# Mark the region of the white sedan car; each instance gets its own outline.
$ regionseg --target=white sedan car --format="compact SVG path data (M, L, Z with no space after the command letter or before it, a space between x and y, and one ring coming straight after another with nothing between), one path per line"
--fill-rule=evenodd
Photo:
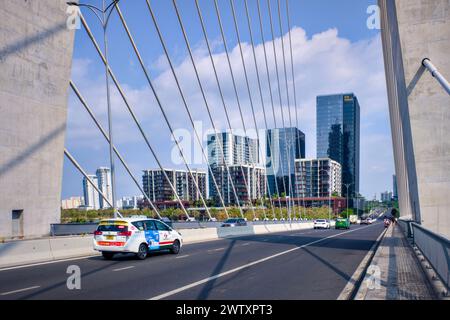
M316 229L330 229L331 226L330 225L329 221L325 219L315 219L313 225L315 230Z

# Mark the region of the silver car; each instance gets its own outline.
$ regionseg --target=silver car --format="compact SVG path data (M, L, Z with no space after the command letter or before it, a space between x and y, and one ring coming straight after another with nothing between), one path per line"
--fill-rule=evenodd
M222 227L232 227L243 226L247 226L247 222L242 218L229 218L231 219L227 219L221 226Z

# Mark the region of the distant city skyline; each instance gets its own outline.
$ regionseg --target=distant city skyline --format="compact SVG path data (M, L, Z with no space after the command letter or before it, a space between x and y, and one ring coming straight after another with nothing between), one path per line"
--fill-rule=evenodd
M208 135L206 141L209 162L212 168L217 168L216 178L223 194L227 204L236 205L230 182L226 180L227 173L224 166L216 166L223 161L219 159L219 145L223 145L225 161L229 167L231 175L237 178L234 182L240 192L247 192L245 182L250 183L251 198L245 197L240 200L246 201L259 198L270 190L272 195L276 193L273 179L276 170L280 189L280 194L284 192L282 176L282 171L286 171L284 183L288 183L288 152L291 156L292 164L291 173L292 197L312 197L316 193L322 197L330 192L314 191L305 189L300 194L299 183L304 184L308 182L302 178L305 163L328 163L326 170L332 170L327 173L324 181L319 183L321 190L329 190L328 178L331 174L333 183L331 194L336 193L345 197L346 193L345 187L335 185L337 177L342 182L342 165L333 159L323 158L313 158L305 159L306 138L303 132L296 128L280 128L267 130L265 136L264 162L260 163L257 148L259 143L257 139L232 134L226 131ZM152 201L171 201L175 199L174 195L162 174L160 169L145 170L142 179L142 186ZM176 175L171 181L174 185L181 200L199 201L198 193L186 170L175 169L167 167L163 169L171 176ZM217 193L211 178L207 171L192 169L195 175L203 175L202 179L197 181L205 199L217 199ZM87 186L87 181L83 177L83 197L86 207L109 208L106 202L102 204L103 199L91 186ZM99 167L96 171L96 175L89 175L93 181L97 183L99 189L111 199L110 178L110 169L106 167ZM127 195L116 201L120 208L123 203L132 203L135 196ZM345 94L326 95L326 97L343 98ZM273 160L269 148L269 140L271 145L270 147L276 155ZM338 140L337 145L332 147L342 148ZM327 153L330 148L328 140L327 145ZM218 136L220 140L220 144L215 140ZM247 176L242 180L242 172ZM289 145L284 141L288 137ZM357 98L351 94L352 100ZM258 171L252 170L253 165ZM97 197L99 201L93 199L93 197ZM243 169L237 170L242 165ZM252 161L253 157L257 162ZM155 181L156 176L159 182Z

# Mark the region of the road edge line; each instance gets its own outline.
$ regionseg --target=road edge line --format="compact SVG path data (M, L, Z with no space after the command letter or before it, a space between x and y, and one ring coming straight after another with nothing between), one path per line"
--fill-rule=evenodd
M354 299L362 283L366 273L367 269L370 265L375 254L380 244L386 233L387 229L385 228L378 237L361 262L344 288L341 292L337 299L338 300L350 300Z

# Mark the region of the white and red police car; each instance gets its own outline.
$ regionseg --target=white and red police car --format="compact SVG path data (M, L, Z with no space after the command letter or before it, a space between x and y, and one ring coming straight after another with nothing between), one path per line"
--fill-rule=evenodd
M168 250L174 254L178 254L182 245L182 239L181 234L160 220L148 218L144 216L135 216L127 218L106 219L100 221L96 231L94 233L93 245L95 250L100 251L105 259L112 259L115 253L135 253L138 259L145 259L149 251Z

